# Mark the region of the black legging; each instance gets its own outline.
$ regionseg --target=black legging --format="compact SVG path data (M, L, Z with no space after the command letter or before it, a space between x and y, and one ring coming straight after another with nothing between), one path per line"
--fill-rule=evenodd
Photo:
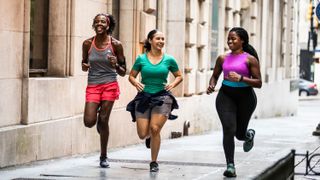
M216 107L223 129L223 145L227 164L234 163L234 151L235 147L234 136L239 140L246 140L246 133L248 125L250 118L256 107L257 102L255 93L252 87L231 87L224 85L222 85L217 96L216 101Z

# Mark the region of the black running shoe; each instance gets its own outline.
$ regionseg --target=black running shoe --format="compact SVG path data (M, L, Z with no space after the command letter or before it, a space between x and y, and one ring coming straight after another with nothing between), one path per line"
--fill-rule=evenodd
M109 168L110 166L108 160L108 159L109 158L105 157L100 156L100 167L103 168Z
M255 131L253 129L249 129L248 131L247 129L246 137L247 135L247 140L245 140L245 142L243 144L243 148L244 152L248 152L252 149L254 145L254 141Z
M150 172L158 172L159 171L159 167L157 162L154 161L150 163Z
M145 140L145 144L148 149L150 149L151 137L150 137Z
M230 163L227 165L227 169L224 171L223 175L226 177L236 177L236 172L234 164Z

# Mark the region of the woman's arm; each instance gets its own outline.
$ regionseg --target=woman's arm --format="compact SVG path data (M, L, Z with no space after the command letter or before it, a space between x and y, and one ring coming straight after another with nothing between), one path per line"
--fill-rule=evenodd
M262 86L261 74L260 70L260 66L258 61L255 57L251 56L249 56L248 59L249 65L249 69L251 73L251 78L244 77L242 78L242 82L244 82L252 86L253 87L257 88L261 88Z
M136 79L136 78L139 73L140 72L132 69L130 72L129 77L129 81L132 85L136 87L136 88L139 92L143 90L144 89L144 85Z
M182 82L183 78L180 70L177 71L172 73L173 74L175 78L173 82L167 85L166 84L165 90L169 91L174 88L179 84Z
M112 62L114 62L113 65L117 72L120 76L125 76L126 72L126 64L125 57L123 51L123 47L120 41L117 40L112 37L110 38L113 38L111 42L112 42L113 47L115 51L116 56L114 60L113 57L110 57Z
M88 62L88 52L90 48L92 40L91 42L90 40L92 39L88 39L84 41L82 45L82 60L81 64L82 68L82 71L87 72L90 67L89 63Z
M224 55L220 55L217 59L214 69L214 70L209 82L209 86L207 90L207 94L209 94L213 92L214 92L216 84L220 75L222 71L222 64L224 59Z

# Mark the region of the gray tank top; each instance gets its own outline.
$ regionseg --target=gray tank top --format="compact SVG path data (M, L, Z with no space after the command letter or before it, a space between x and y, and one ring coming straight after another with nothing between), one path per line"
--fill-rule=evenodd
M88 84L92 85L97 84L104 84L112 82L117 81L117 76L116 69L112 67L109 60L108 59L108 55L115 55L111 43L111 37L106 48L102 49L97 48L95 44L95 38L94 36L89 52L88 61L90 65L88 76Z

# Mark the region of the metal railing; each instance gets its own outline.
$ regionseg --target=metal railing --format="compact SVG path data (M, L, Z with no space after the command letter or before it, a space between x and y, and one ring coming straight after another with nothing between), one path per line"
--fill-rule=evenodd
M304 172L295 172L295 175L302 175L307 176L305 175L312 176L319 176L320 174L320 155L319 153L315 153L319 148L318 146L318 148L313 151L314 152L309 153L309 151L306 151L306 154L295 154L296 157L303 157L295 166L295 168L300 165L304 162L305 162L305 165Z
M320 154L315 152L320 149L320 146L310 153L307 150L305 154L299 154L294 151L296 150L291 150L291 152L283 158L279 160L273 165L271 166L254 178L256 180L270 180L268 179L277 180L293 180L295 175L312 176L320 176ZM300 168L303 163L305 163L305 167L303 168L304 172L295 172L295 171L299 165ZM298 157L303 157L298 161L295 165L295 159Z

